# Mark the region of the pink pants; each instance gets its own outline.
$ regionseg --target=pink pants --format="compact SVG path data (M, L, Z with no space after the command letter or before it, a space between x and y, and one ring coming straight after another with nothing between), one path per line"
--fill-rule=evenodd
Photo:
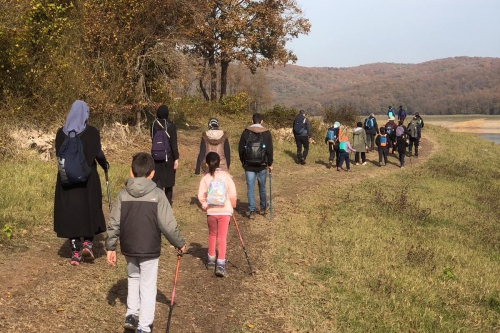
M207 215L207 222L209 231L208 242L208 253L211 257L216 255L216 244L218 240L218 259L224 260L226 254L227 234L231 216L227 215Z

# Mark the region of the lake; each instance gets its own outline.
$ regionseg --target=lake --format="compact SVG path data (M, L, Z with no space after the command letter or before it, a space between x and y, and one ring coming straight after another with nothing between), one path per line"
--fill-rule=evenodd
M494 142L498 144L500 144L500 134L492 133L485 133L483 134L478 134L478 136L486 140Z

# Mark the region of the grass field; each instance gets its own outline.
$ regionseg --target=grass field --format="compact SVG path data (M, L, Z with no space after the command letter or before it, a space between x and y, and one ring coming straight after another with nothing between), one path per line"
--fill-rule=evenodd
M296 146L289 142L275 141L275 170L273 174L273 223L263 219L253 222L241 220L252 259L258 270L258 278L243 280L244 297L230 297L228 302L234 306L234 312L218 314L221 322L232 321L229 332L500 332L500 210L500 147L467 133L455 133L431 123L451 119L427 117L420 160L407 158L407 168L400 171L391 155L389 166L379 168L375 154L368 154L368 166L352 166L353 173L337 172L326 168L327 148L320 144L312 146L307 166L298 166L293 161ZM52 204L55 179L55 162L39 162L31 158L21 163L1 164L0 175L4 181L0 193L0 224L5 230L0 235L0 267L16 267L12 262L22 259L33 240L41 238L55 244L52 228ZM200 133L185 131L180 137L196 144L182 147L184 159L175 190L179 199L188 199L195 193L198 179L192 172ZM123 147L112 161L111 183L113 198L127 176L130 151ZM193 240L206 237L195 228L197 210L191 203L177 205L176 215L181 222L181 228ZM111 317L120 316L121 311L98 301L100 293L108 292L119 273L105 273L103 291L95 289L89 324L104 310ZM196 291L197 277L202 271L188 271L192 283L179 291L185 302L193 301L204 310L208 306ZM0 294L0 314L8 321L15 312L6 312L23 306L14 299ZM233 175L239 192L240 208L246 204L244 181L238 163L234 161ZM233 267L229 279L215 284L213 297L228 292L230 284L241 278ZM237 139L245 124L236 122L231 127L231 143L235 160ZM197 322L188 307L176 309L179 320ZM195 328L186 326L175 332L218 332L213 326L203 329L201 324ZM10 229L14 237L8 241L6 229ZM12 281L0 280L2 286L10 285ZM47 282L47 286L57 286L56 280ZM257 242L262 253L255 256ZM89 332L99 332L92 324ZM22 332L38 332L27 328ZM24 276L20 266L18 276Z

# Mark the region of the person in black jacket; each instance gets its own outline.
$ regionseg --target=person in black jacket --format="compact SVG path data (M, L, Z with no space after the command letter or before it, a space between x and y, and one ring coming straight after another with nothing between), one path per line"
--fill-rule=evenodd
M300 110L299 114L295 117L292 129L294 136L296 144L297 150L297 163L299 164L305 165L309 149L309 144L312 139L312 134L311 123L306 117L304 110Z
M72 255L70 264L75 266L79 265L83 258L87 261L93 261L94 257L92 248L94 236L105 231L106 227L102 207L102 193L101 184L97 168L97 162L107 172L109 165L101 149L100 133L96 128L88 124L89 108L84 101L78 100L73 103L64 125L57 132L55 140L55 148L58 153L66 137L73 131L81 138L85 159L92 170L86 182L64 186L61 180L61 176L58 171L55 189L54 206L54 230L59 238L68 238L70 242Z
M175 185L175 181L176 171L178 167L179 154L178 150L176 126L173 122L169 120L169 108L165 105L161 105L157 111L157 118L154 122L151 129L151 138L153 138L157 131L161 129L166 130L168 134L171 152L170 150L168 161L155 161L155 172L153 180L161 190L163 188L171 206L173 203L173 188Z
M141 332L151 332L150 326L153 324L157 292L157 285L158 265L162 246L161 235L163 234L170 244L177 248L179 256L186 250L185 241L179 232L173 211L163 191L151 180L155 173L155 162L150 154L141 152L134 155L132 159L131 178L127 179L125 186L118 194L109 218L105 245L107 252L107 262L114 267L116 263L116 249L118 238L120 242L120 249L127 262L128 287L126 316L124 328Z
M266 188L267 168L271 173L273 169L273 146L271 134L268 129L262 126L263 118L261 114L255 113L253 116L253 124L245 129L241 135L238 148L240 160L245 171L247 187L248 209L248 217L252 219L255 218L255 196L254 191L256 177L258 183L260 202L260 214L264 215L268 211L269 205L266 200Z

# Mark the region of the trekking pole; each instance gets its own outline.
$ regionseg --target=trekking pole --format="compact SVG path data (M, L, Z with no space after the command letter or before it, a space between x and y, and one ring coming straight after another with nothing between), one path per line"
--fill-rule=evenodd
M236 220L234 214L233 215L233 220L239 237L244 253L248 264L250 269L250 273L249 274L253 275L254 273L254 272L251 265L242 237Z
M182 252L178 252L177 256L177 260L175 272L174 281L172 292L171 299L169 306L169 312L166 330L166 333L169 333L170 323L171 323L172 311L174 306L174 302L176 287L178 276L179 269L180 265L180 260L182 256Z
M270 196L270 204L269 208L270 212L270 220L272 223L273 218L273 214L271 213L273 212L272 207L272 173L273 172L269 171L269 178Z
M108 172L109 171L105 170L105 177L107 190L108 204L109 210L111 213L111 201L109 183Z

